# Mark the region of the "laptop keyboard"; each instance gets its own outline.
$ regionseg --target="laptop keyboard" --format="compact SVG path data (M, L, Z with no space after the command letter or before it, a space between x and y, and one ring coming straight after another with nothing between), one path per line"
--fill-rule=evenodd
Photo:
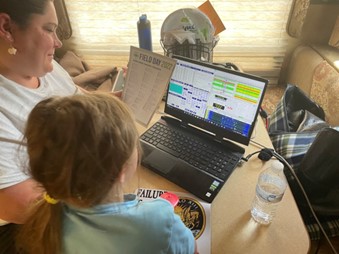
M222 146L219 147L213 146L204 140L197 137L191 136L179 130L174 129L158 122L157 122L140 137L143 141L147 142L172 155L183 160L188 163L221 179L226 180L240 159Z

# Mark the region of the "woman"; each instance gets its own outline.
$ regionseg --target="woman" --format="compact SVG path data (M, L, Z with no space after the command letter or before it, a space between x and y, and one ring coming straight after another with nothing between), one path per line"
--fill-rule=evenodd
M39 183L46 192L43 199L34 205L31 216L21 228L18 239L18 246L27 253L41 254L78 253L124 253L128 254L141 253L153 254L164 253L191 254L195 253L195 241L192 233L183 223L171 204L163 199L146 202L139 202L135 194L124 194L123 187L135 174L138 164L139 136L133 119L124 103L112 96L98 93L78 95L66 97L52 97L38 103L29 116L25 133L29 158L29 171L34 179Z
M38 102L53 95L72 95L80 92L66 72L53 59L55 50L63 45L56 35L58 21L53 0L0 0L0 252L7 253L13 253L6 250L11 244L11 233L16 224L22 224L26 218L26 210L29 204L41 196L41 191L23 170L22 163L27 156L25 150L18 148L21 142L25 125L29 112Z

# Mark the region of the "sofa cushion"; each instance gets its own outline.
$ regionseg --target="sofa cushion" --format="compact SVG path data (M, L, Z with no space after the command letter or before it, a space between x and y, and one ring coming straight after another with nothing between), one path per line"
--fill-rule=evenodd
M339 57L339 50L333 47L332 47L325 45L323 45L315 44L311 46L313 49L314 50L325 60L335 69L339 72L339 67L338 63Z
M318 65L315 69L313 77L313 82L310 93L310 97L318 104L321 105L325 112L326 121L332 126L339 126L339 75L338 71L333 68L328 62L324 60L323 62Z
M324 60L322 56L316 51L311 47L307 45L300 45L294 49L290 62L288 66L288 70L286 80L287 84L292 84L296 85L304 91L308 95L310 95L310 91L312 86L314 69Z

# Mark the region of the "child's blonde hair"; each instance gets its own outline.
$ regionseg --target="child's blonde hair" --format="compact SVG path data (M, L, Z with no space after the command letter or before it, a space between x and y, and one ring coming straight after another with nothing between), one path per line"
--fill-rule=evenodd
M114 96L107 94L94 93L94 94L77 95L66 97L52 97L41 102L36 105L29 116L25 133L29 158L29 171L32 176L46 191L51 198L62 201L53 205L43 200L38 202L32 215L22 229L18 237L18 244L33 253L61 253L62 213L63 201L81 207L88 207L97 205L104 199L121 173L123 166L132 154L135 148L139 146L139 137L134 120L124 103Z

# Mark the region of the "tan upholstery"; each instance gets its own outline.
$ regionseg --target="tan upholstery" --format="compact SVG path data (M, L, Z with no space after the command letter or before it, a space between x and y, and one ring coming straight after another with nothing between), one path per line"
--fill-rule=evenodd
M319 44L328 44L333 31L333 29L337 19L339 11L339 3L335 3L329 4L330 3L317 4L312 4L312 0L294 0L289 17L287 28L287 32L291 37L296 38L306 43Z
M72 30L69 18L64 0L54 0L54 3L57 14L59 25L57 31L58 36L60 40L65 40L70 38L72 34Z

